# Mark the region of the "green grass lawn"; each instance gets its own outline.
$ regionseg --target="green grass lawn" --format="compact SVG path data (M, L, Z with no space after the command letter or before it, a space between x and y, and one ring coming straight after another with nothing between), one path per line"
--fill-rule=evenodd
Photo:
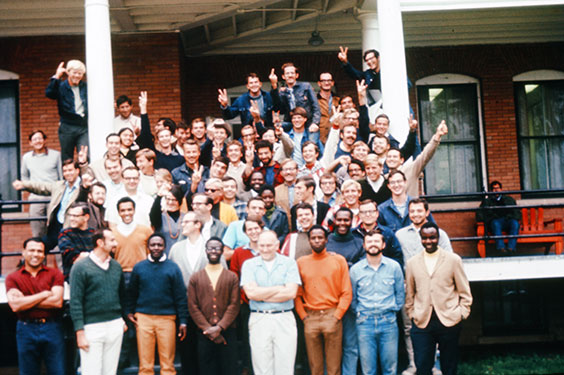
M557 374L564 373L564 347L560 344L555 344L551 345L545 344L513 344L509 345L484 346L469 348L461 348L461 359L458 370L459 374L464 375L501 375L524 374Z

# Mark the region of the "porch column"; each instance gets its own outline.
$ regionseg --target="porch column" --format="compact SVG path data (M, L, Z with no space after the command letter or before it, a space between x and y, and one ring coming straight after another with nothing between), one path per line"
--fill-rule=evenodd
M86 62L88 93L88 120L90 151L90 160L101 159L105 151L105 136L113 131L114 103L113 81L109 7L108 0L85 0L85 31L86 53Z
M380 29L380 51L381 83L384 107L384 111L390 118L390 132L401 144L405 141L409 132L409 127L407 121L409 114L409 102L408 93L405 51L402 18L399 0L377 0L378 18Z

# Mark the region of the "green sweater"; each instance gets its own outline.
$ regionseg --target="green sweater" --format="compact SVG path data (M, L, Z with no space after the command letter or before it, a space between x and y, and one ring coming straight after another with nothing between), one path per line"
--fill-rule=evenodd
M121 304L124 288L124 281L121 267L118 262L112 259L108 270L104 270L94 263L89 257L78 262L72 267L70 277L71 294L70 303L70 311L75 331L82 330L85 324L90 324L109 321L122 317L122 309Z

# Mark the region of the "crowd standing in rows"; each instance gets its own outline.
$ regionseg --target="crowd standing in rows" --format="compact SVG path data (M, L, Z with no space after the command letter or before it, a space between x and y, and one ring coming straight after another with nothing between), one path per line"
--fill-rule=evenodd
M403 146L388 133L390 119L382 112L371 122L368 107L381 105L379 55L374 49L363 53L369 69L359 72L348 61L346 48L337 55L347 73L356 80L357 94L336 97L331 72L320 73L317 94L308 82L299 81L299 69L292 63L282 64L280 81L274 67L269 73L270 91L263 90L260 78L252 72L246 78L248 91L231 103L224 87L217 91L222 118L177 122L165 117L149 120L150 93L142 91L139 96L139 118L132 113L132 100L125 96L117 98L113 133L106 136L106 152L101 160L88 160L87 104L84 63L74 60L59 65L46 90L47 97L57 100L60 118L59 136L61 153L46 147L46 134L36 129L28 136L32 149L22 159L22 180L13 181L13 188L30 192L30 200L51 197L45 208L35 204L30 216L45 215L47 222L32 222L33 237L24 243L23 266L5 280L9 304L18 316L18 354L21 374L38 374L42 358L49 374L65 374L65 357L61 319L64 280L70 283L70 311L80 355L82 374L115 374L137 346L140 374L153 374L156 345L161 374L175 374L174 357L178 350L183 374L293 374L296 368L313 375L394 374L456 373L461 321L469 316L472 298L460 257L454 254L447 234L435 224L426 201L419 198L421 174L449 129L443 120L423 150L418 143L416 119L408 119L409 135ZM57 247L61 255L60 270L43 266L46 254ZM240 139L235 137L228 119L241 118ZM398 369L398 350L406 348L408 367ZM404 343L400 345L398 323L404 330ZM441 370L434 366L438 346Z

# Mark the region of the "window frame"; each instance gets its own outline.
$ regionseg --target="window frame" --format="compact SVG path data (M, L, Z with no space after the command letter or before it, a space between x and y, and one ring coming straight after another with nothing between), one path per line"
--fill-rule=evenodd
M561 82L564 86L564 72L555 70L542 69L540 70L534 70L521 73L512 77L514 97L515 115L515 121L519 162L520 182L520 186L522 190L525 190L525 177L522 153L523 146L522 145L523 140L528 138L543 139L557 138L560 136L536 136L522 137L520 130L520 118L519 109L518 86L528 84L535 84L553 82ZM560 190L564 189L564 185L563 187L557 188L538 189L539 191L548 192L555 190ZM535 197L539 193L526 193L526 197ZM556 195L562 196L562 192Z
M20 98L19 75L13 72L0 69L0 84L12 87L14 91L15 105L15 136L13 142L0 142L0 148L15 148L16 157L15 164L17 169L16 174L17 178L21 178L21 130L20 107ZM18 212L22 210L22 205L11 205L9 206L4 206L1 208L3 212ZM16 191L16 200L20 200L22 197L21 191ZM6 200L5 195L1 199Z
M421 119L421 114L419 106L418 88L421 86L442 86L457 85L474 84L476 88L476 102L478 125L477 141L478 149L477 161L479 159L479 164L476 169L479 174L478 180L481 184L482 189L487 186L487 171L486 152L485 133L483 119L483 115L481 87L480 81L476 78L466 75L451 73L442 73L423 77L415 82L415 88L419 119ZM479 197L471 198L467 196L439 199L439 198L431 199L434 201L440 201L444 200L455 201L479 200ZM419 130L419 138L423 141L423 135L421 127ZM478 193L479 191L473 192L466 192L469 194Z

